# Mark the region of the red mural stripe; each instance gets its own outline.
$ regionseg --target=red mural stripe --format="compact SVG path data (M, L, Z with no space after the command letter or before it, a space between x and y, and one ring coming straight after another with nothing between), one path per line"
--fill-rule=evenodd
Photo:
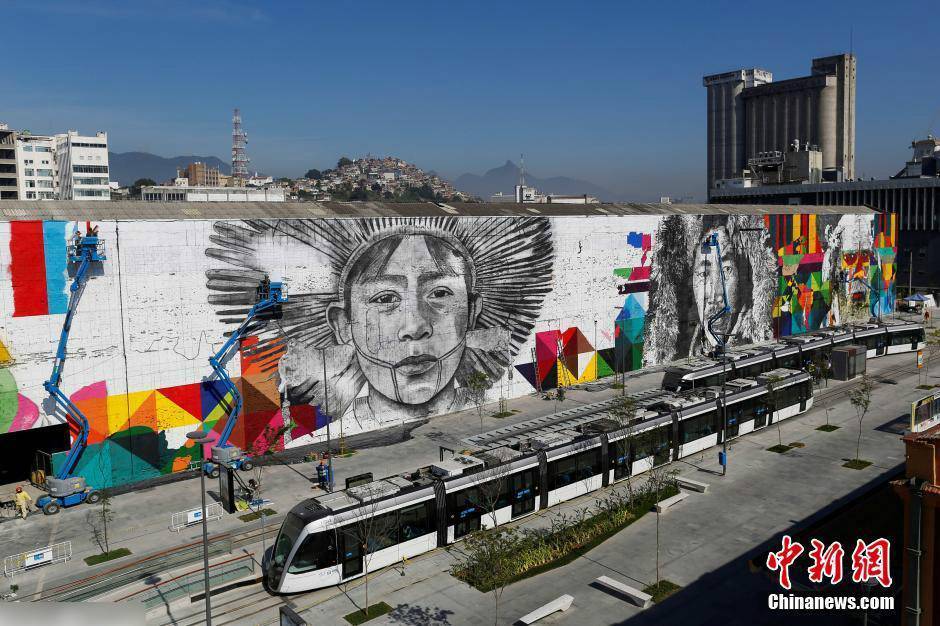
M48 298L47 294L43 228L42 221L14 221L10 223L11 232L10 243L11 263L10 268L14 305L13 317L40 315L48 315Z

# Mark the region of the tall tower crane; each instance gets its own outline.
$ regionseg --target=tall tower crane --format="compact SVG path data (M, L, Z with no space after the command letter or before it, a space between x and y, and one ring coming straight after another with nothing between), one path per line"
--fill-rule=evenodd
M101 500L101 492L88 487L85 477L74 475L77 463L87 444L89 423L85 415L60 388L64 366L67 355L67 347L73 319L87 282L92 264L106 260L104 244L97 236L97 228L92 229L88 223L85 236L75 233L67 249L68 262L77 267L70 288L69 300L50 377L43 384L44 388L51 396L56 406L70 416L80 429L68 452L65 461L53 477L47 477L44 485L48 493L37 500L37 506L47 515L55 514L62 508L86 502L93 504Z
M211 451L211 461L204 462L203 471L212 478L219 477L221 464L234 468L247 471L253 468L251 457L238 447L230 444L229 439L236 423L243 404L242 396L226 370L224 365L230 352L246 337L252 324L259 315L288 301L286 286L281 282L272 282L266 276L257 289L255 303L249 311L245 319L236 331L230 335L218 352L208 359L215 378L222 382L226 392L223 397L232 396L228 406L226 422L222 432Z

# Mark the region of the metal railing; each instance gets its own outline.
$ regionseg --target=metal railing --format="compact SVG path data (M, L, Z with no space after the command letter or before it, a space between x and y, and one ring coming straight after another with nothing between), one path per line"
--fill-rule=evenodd
M66 561L70 559L72 555L71 541L51 545L31 551L4 557L4 576L11 577L17 573L37 567Z
M178 532L183 528L201 522L202 518L202 508L201 507L173 513L171 517L170 530L174 532ZM206 506L206 521L221 519L223 512L221 504L216 502Z

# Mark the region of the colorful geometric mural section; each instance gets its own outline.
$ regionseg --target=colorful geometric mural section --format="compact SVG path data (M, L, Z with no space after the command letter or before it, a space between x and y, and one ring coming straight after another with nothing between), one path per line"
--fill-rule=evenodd
M9 247L11 258L10 271L13 293L14 317L18 317L66 313L68 301L66 285L67 275L66 221L12 221L10 225L10 238Z
M517 371L524 376L533 387L542 391L581 383L590 382L602 377L611 375L614 371L610 363L612 350L596 350L580 329L573 327L563 331L553 330L536 333L535 340L534 362L515 366Z
M776 338L817 330L831 324L832 287L828 276L823 276L822 268L825 252L822 245L816 214L804 215L767 215L764 219L770 234L770 240L776 251L778 270L777 294L774 299L772 311L773 329Z
M888 214L882 213L875 218L875 232L873 249L878 258L877 265L870 270L868 283L876 287L870 307L871 314L876 316L894 312L896 303L896 281L897 231L897 218L895 214Z
M627 237L628 257L639 261L636 266L614 269L614 275L626 280L625 284L618 285L618 294L626 295L622 307L614 321L614 354L616 371L632 371L642 367L646 320L649 299L648 294L650 288L652 236L648 233L630 232Z
M218 438L225 426L231 399L222 383L214 380L146 391L109 395L105 382L94 383L77 391L69 396L89 421L88 446L79 459L76 473L84 476L93 486L102 488L141 480L188 469L191 463L211 456L211 444L206 444L203 453L186 436L187 432L204 426ZM290 407L289 433L285 427L276 384L269 375L260 375L245 355L243 346L242 364L246 373L243 377L233 379L243 399L243 409L228 442L254 454L261 454L282 449L285 433L293 439L311 433L326 425L327 418L313 406ZM53 454L53 467L57 468L64 460L66 452ZM77 434L77 425L69 420L72 438ZM3 381L0 369L0 386Z
M39 417L39 408L35 403L25 396L19 393L17 384L13 375L9 368L13 363L13 359L7 347L0 341L0 434L29 429L35 425Z

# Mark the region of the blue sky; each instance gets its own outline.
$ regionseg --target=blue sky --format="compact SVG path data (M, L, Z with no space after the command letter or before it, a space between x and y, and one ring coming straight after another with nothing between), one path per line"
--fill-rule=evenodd
M231 108L241 107L253 168L272 174L297 176L310 167L329 168L340 155L393 154L453 178L464 172L480 173L524 152L528 169L538 176L567 175L602 184L624 199L649 200L665 195L705 197L705 95L701 76L746 66L769 68L778 80L808 74L811 57L848 51L851 27L858 61L857 160L860 175L882 177L895 173L909 154L909 142L931 130L940 135L940 80L927 69L940 67L939 13L927 3L789 2L783 10L766 13L768 5L736 2L370 2L222 2L218 0L142 2L4 0L5 47L19 62L6 65L0 120L39 133L74 128L84 131L108 130L113 151L143 150L163 155L210 154L229 159Z

